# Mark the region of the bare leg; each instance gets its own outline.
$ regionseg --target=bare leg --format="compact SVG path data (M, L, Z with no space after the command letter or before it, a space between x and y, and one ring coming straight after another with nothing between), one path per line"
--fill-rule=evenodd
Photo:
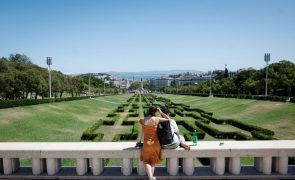
M151 166L152 168L152 175L154 175L155 167L156 166Z
M153 173L152 166L149 164L145 164L145 166L146 172L149 178L152 178L153 177Z

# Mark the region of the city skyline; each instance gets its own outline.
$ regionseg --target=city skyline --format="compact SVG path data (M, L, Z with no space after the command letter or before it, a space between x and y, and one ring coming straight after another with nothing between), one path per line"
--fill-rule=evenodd
M1 0L0 5L0 19L4 28L0 29L1 44L0 49L0 57L7 57L11 54L16 53L27 54L35 64L46 68L46 56L52 57L52 69L71 74L94 72L134 72L168 70L191 70L208 71L216 69L224 69L226 63L228 69L234 71L239 69L252 67L258 69L265 67L264 53L271 53L270 64L282 60L289 60L294 63L295 57L295 47L292 40L295 39L295 24L292 18L295 17L295 2L287 0L279 1L272 0L250 1L120 1L97 1L61 0L42 1L30 0L25 1L17 0Z

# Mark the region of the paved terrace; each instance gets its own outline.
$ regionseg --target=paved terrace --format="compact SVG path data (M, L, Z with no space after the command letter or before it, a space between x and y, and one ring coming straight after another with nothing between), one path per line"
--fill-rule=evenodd
M35 143L11 142L0 143L0 179L66 179L147 179L143 165L138 159L139 155L140 149L134 148L135 142L42 142ZM157 167L155 174L158 179L255 179L259 178L280 179L295 179L295 166L288 165L288 157L295 157L295 140L278 140L274 141L202 141L198 142L198 146L192 146L190 152L179 148L174 150L162 150L162 158L167 158L167 162L165 167ZM122 160L121 167L104 167L103 158L118 158ZM194 167L194 160L201 157L210 158L210 166ZM61 158L72 158L76 160L76 167L61 167ZM253 157L255 162L254 166L240 166L240 157ZM19 167L19 158L32 158L32 167ZM132 167L132 161L137 161L137 167Z

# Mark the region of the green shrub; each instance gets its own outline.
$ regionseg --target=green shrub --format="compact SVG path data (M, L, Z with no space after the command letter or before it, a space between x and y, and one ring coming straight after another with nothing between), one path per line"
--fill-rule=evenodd
M253 125L247 124L237 120L231 119L227 119L227 124L230 124L231 125L239 128L250 132L255 131L260 132L258 133L262 133L269 136L273 136L274 135L274 131L273 131L266 129Z
M272 137L273 136L263 134L263 133L258 132L260 131L252 131L251 133L252 137L260 140L273 140L277 139Z
M176 108L174 110L175 114L180 115L178 116L184 117L185 116L183 112L183 111L180 110Z
M110 113L106 116L109 117L114 117L119 116L117 113L113 112Z
M233 132L222 132L215 128L210 126L210 125L197 121L195 121L196 126L197 126L203 130L210 135L218 139L228 139L245 140L253 140L253 138L252 137L247 135L240 132L235 131Z
M116 134L113 139L112 142L118 142L120 139L121 134L120 136L120 134Z
M184 133L185 140L186 139L187 139L186 137L190 138L187 140L191 140L192 133L195 131L193 130L197 130L198 132L198 139L204 139L205 135L205 132L201 129L196 126L192 121L186 120L184 120L180 121L178 120L176 121L178 125L181 125L190 132L192 132L190 133ZM182 134L182 132L179 133Z
M295 97L291 97L293 98L290 98L290 103L295 103Z
M98 120L97 122L92 125L92 126L88 128L83 132L81 138L79 139L84 140L94 140L98 135L98 133L95 133L96 129L98 129L101 124L102 126L103 121L102 120Z
M139 117L139 116L138 112L134 113L130 113L129 112L128 117Z
M253 125L247 124L237 120L231 119L218 119L213 117L206 114L201 114L201 116L205 117L213 122L217 124L228 124L236 127L250 132L254 131L258 131L263 134L271 136L274 135L274 132L270 130L266 129Z
M199 108L190 108L186 106L183 106L184 110L191 112L191 111L195 111L201 114L201 113L206 114L212 116L213 114L213 112L208 112Z
M53 101L49 99L19 99L15 100L0 100L0 109L7 108L22 106L33 105L48 103L52 102Z
M111 119L105 119L101 121L103 121L103 125L111 126L115 124L116 120L115 118Z
M134 125L135 123L135 121L128 121L128 116L126 116L123 121L121 125Z
M0 100L0 109L7 108L22 106L34 105L41 104L49 103L54 102L70 101L77 100L87 99L90 97L88 96L84 96L82 97L68 97L64 98L48 99L26 99L8 100Z
M230 98L248 99L262 100L275 101L286 102L288 98L289 97L283 96L265 96L251 95L235 94L214 94L215 97Z
M129 109L129 112L135 112L137 110L133 109Z
M138 104L132 104L132 108L134 109L138 109L139 108Z
M131 130L123 134L117 134L116 137L112 140L114 141L114 139L117 140L117 141L122 140L136 140L138 136L138 123L134 123L134 124Z
M124 106L125 107L122 103L122 105L119 105L116 110L116 112L124 112L125 110Z
M205 123L207 124L211 123L209 122L211 121L203 117L198 115L195 113L186 113L187 118L188 117L191 117L197 120L200 120Z
M97 133L97 136L92 140L97 142L102 140L104 136L105 135L101 133Z

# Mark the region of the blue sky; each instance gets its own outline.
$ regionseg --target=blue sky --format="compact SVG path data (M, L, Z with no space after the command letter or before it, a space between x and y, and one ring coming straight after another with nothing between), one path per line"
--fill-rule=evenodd
M20 53L28 55L35 64L46 68L46 57L50 55L53 59L53 69L68 73L102 72L113 71L136 71L188 69L206 71L214 69L224 69L225 63L230 70L250 67L261 68L265 65L263 59L264 53L271 52L271 63L285 59L295 62L295 1L289 0L211 0L184 0L180 1L168 0L68 0L0 0L0 56L8 57L12 53Z

